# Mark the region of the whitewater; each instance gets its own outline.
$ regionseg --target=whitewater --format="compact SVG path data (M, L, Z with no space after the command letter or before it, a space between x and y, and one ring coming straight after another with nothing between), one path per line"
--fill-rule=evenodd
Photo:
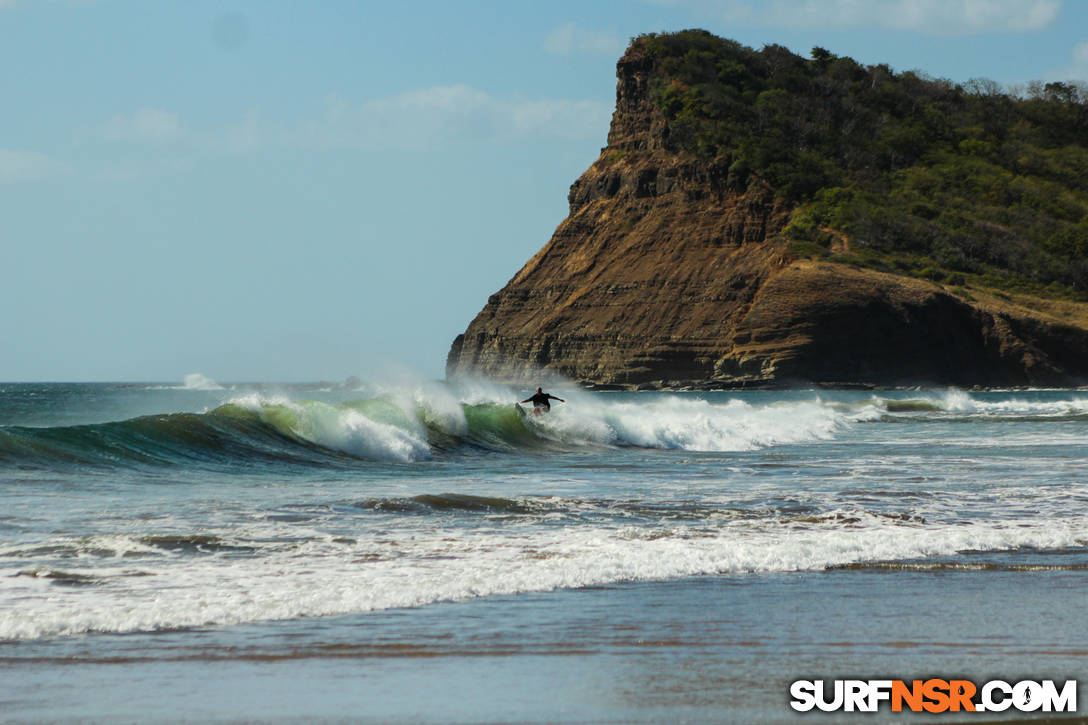
M117 694L155 677L193 683L211 666L242 668L253 662L305 662L337 671L392 657L412 659L445 709L434 721L473 721L504 708L484 680L498 677L512 693L526 690L498 661L526 671L544 651L602 687L646 693L643 667L664 667L674 696L631 696L618 712L630 721L715 717L717 706L758 719L791 721L791 714L755 700L736 710L737 682L719 676L709 699L697 694L709 685L691 668L763 671L767 697L779 697L790 679L822 673L892 675L1048 673L1073 676L1088 645L1083 601L1088 592L1088 390L834 390L602 393L562 385L552 391L566 399L542 417L527 416L513 405L531 392L486 381L370 383L358 385L231 385L193 374L180 384L0 384L0 669L0 698L19 719L62 718L78 714L80 692L44 701L28 694L58 685L77 669ZM387 667L364 689L376 719L433 719L380 698L381 688L408 686ZM334 705L280 713L271 697L267 719L332 716ZM573 699L573 721L596 717L598 704L587 694ZM567 711L546 699L537 702L540 721L563 720ZM113 714L136 721L150 714L137 698ZM466 688L496 708L482 711L457 699ZM224 700L206 716L247 718ZM100 674L121 668L131 684L102 684ZM263 689L275 668L241 679ZM470 685L449 668L485 678Z

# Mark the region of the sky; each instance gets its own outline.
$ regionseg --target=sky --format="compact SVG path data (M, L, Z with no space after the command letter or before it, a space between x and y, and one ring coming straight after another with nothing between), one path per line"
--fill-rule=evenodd
M633 35L698 27L755 48L779 43L806 57L815 45L856 60L963 82L981 76L1012 86L1032 80L1088 80L1088 1L1076 0L598 0L483 1L0 0L0 381L177 381L194 372L221 382L287 382L406 376L440 380L450 343L486 303L548 239L567 213L566 191L604 147L615 98L615 63Z

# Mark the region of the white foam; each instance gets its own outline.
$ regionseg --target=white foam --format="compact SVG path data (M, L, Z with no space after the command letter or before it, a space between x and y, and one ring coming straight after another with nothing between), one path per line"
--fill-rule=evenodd
M844 411L843 406L815 399L755 405L736 399L714 404L698 396L665 395L635 400L596 395L577 390L555 389L568 402L554 404L549 415L529 420L534 431L540 436L571 445L608 445L710 452L745 451L779 445L831 439L836 432L874 413L872 407ZM271 397L255 393L234 397L230 402L265 415L275 406L289 407L297 421L290 432L315 443L366 458L403 461L421 460L431 456L426 429L430 427L458 437L469 432L463 406L484 404L509 405L519 394L501 385L462 381L456 390L440 384L417 383L405 386L376 388L371 393L400 412L393 417L375 418L381 407L346 407L313 401L293 401L283 396Z
M306 435L318 444L364 458L408 462L430 457L430 448L422 431L409 431L392 424L376 421L355 410L333 410L321 411L309 406L306 411Z
M253 412L261 413L266 407L275 406L282 406L289 407L295 410L299 410L299 408L287 395L271 395L254 392L233 396L227 402L228 405L233 405L244 408Z
M416 412L416 408L409 400L402 398L398 407L402 414L396 422L376 420L355 409L318 401L295 401L283 395L266 395L258 392L232 397L228 404L238 406L259 414L268 423L278 426L282 425L282 420L275 418L274 411L278 408L284 408L292 412L293 423L287 432L321 446L366 459L408 462L429 458L431 453L423 424Z
M563 440L588 440L599 443L692 451L746 451L770 446L830 439L836 431L849 425L855 418L821 401L786 402L757 406L738 400L715 404L701 398L673 395L632 402L612 402L599 397L582 394L568 406L553 406L552 413L539 425Z
M183 384L179 389L203 391L208 391L223 390L224 388L213 380L199 373L191 373L184 376Z
M552 404L550 415L531 421L537 433L570 444L585 443L708 452L745 451L778 445L830 439L836 432L858 421L880 417L874 406L851 410L815 398L809 401L788 401L755 406L736 398L717 404L697 395L658 394L644 399L618 398L586 392L576 388L559 387L551 391L568 402ZM456 381L456 393L464 404L507 404L520 398L523 392L488 381L467 379Z
M962 390L952 388L942 392L926 394L916 399L927 402L940 412L982 417L1079 415L1088 413L1088 397L1077 396L1060 399L1032 399L1028 397L1004 397L1000 399L992 399L984 395L973 395ZM891 399L873 397L873 403L884 409ZM918 416L918 411L907 413Z
M461 402L448 386L435 383L420 383L412 386L408 395L398 395L397 399L401 401L401 405L404 410L418 416L422 422L452 435L463 436L468 432L468 424Z
M636 398L593 394L575 389L556 388L554 392L568 401L554 404L550 415L529 421L537 434L569 445L607 445L712 452L748 451L775 446L827 440L855 423L876 420L887 413L888 399L874 396L871 400L846 403L819 399L778 401L759 405L737 399L714 402L698 395L678 394ZM377 417L378 409L349 409L331 404L293 401L283 396L271 397L254 393L233 398L232 403L260 412L271 406L288 406L299 420L292 432L317 444L371 459L406 461L425 459L432 455L426 430L436 429L457 437L469 433L463 406L486 404L508 405L524 393L498 384L472 380L450 385L417 382L371 388L370 394L394 406L400 413L388 419ZM919 397L937 411L903 411L908 416L953 414L984 417L1016 415L1063 415L1088 411L1088 398L1070 398L1058 401L986 400L952 389Z
M975 403L967 393L961 390L955 389L948 389L940 398L940 406L943 410L951 412L970 412L976 409Z
M724 521L708 531L707 525L642 528L576 525L502 531L407 527L360 537L354 544L321 535L294 549L278 547L251 558L214 555L158 556L159 561L136 560L152 576L124 576L135 561L129 557L77 571L106 580L109 584L57 589L34 577L0 577L0 638L23 639L101 632L129 632L346 614L486 596L709 574L810 570L855 563L950 555L963 550L1003 550L1026 546L1056 548L1083 544L1088 533L1085 518L1048 522L1032 519L969 524L909 525L865 517L849 526L763 521Z
M1040 401L1010 399L997 401L973 401L973 411L989 415L1021 415L1044 416L1078 415L1088 413L1088 398L1067 398L1069 399Z

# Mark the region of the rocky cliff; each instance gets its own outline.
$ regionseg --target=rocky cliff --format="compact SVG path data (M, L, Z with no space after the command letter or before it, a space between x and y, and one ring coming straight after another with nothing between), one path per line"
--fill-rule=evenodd
M959 290L959 295L934 282L796 257L781 236L793 207L757 176L741 174L729 162L697 156L679 149L672 124L650 97L656 70L654 58L635 43L619 61L616 106L605 149L569 191L570 212L549 241L487 304L450 348L446 376L473 374L529 383L550 372L590 384L636 387L724 387L812 383L835 384L1072 385L1088 377L1088 313L1083 305Z

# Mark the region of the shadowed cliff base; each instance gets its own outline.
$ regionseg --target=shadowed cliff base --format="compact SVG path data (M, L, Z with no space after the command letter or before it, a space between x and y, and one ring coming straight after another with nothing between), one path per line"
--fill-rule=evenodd
M757 52L699 31L638 37L617 64L617 99L606 148L569 191L570 212L549 241L484 308L450 347L446 376L479 375L528 384L550 373L601 388L715 388L826 385L1073 386L1088 383L1088 303L1080 270L1088 268L1088 180L1074 173L1088 152L1065 137L1088 124L1088 97L986 98L964 88L817 52L807 61L776 45ZM1010 104L1006 120L984 130L970 126L983 104ZM1053 162L1013 174L997 150L1007 146L1022 156L1011 167L1037 156ZM931 143L884 137L890 127L928 133ZM927 129L936 108L963 116L952 126ZM859 104L850 120L821 91ZM1033 183L1062 202L1045 208L1029 193ZM972 140L991 144L992 158L982 164ZM787 103L790 113L772 113L769 105ZM1065 113L1052 123L1042 112Z

